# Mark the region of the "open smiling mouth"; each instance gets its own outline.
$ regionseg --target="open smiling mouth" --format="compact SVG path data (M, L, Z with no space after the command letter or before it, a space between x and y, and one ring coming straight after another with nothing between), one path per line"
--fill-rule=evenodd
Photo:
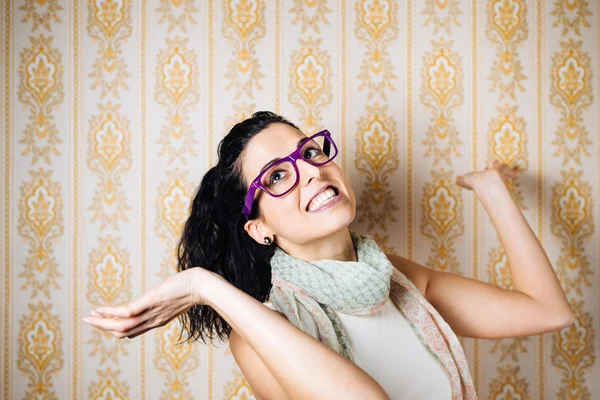
M327 189L313 198L306 208L306 212L312 212L319 211L323 209L328 208L327 205L332 205L338 201L339 197L339 189L331 184Z

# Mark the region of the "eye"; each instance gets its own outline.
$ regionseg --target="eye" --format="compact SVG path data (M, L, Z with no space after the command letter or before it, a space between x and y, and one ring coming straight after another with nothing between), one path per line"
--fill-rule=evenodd
M305 158L313 158L321 154L321 149L317 147L313 146L306 148L303 155L304 157ZM312 157L307 157L307 154L312 154Z
M269 183L270 185L279 183L279 181L283 179L286 171L279 169L274 171L270 174Z

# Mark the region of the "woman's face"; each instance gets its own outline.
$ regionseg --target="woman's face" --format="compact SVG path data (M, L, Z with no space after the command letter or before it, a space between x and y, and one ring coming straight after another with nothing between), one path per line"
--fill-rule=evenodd
M301 159L296 162L299 174L298 182L292 190L283 196L276 198L260 189L256 191L255 197L263 217L257 220L251 220L246 223L246 229L259 243L263 244L263 237L267 235L272 238L274 233L277 244L285 241L300 245L322 238L342 229L346 229L354 219L356 211L356 202L354 193L337 164L338 157L323 166L315 166ZM298 140L307 136L300 131L286 124L280 123L273 123L250 140L242 156L242 173L248 187L259 174L264 166L276 157L284 158L297 149ZM329 207L312 211L307 209L312 199L330 185L336 186L337 196Z

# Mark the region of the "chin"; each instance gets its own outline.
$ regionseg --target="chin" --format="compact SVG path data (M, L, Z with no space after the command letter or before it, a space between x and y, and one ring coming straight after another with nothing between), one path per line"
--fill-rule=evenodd
M352 223L355 218L355 208L354 210L349 207L344 207L344 209L339 209L335 211L338 211L329 215L323 215L322 222L332 231L336 231L348 226Z

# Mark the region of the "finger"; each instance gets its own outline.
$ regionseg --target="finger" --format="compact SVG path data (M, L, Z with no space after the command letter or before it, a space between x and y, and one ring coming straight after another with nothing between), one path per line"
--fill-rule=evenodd
M146 292L143 296L136 300L126 305L119 306L113 307L100 307L96 309L96 311L106 317L111 317L128 318L140 314L151 307L154 301L154 292Z
M144 322L140 318L136 317L124 319L110 318L101 318L88 316L83 321L92 326L105 331L110 331L125 332L134 328L140 324Z
M100 318L104 318L104 316L96 311L92 309L91 311L90 309L90 315L94 317Z

